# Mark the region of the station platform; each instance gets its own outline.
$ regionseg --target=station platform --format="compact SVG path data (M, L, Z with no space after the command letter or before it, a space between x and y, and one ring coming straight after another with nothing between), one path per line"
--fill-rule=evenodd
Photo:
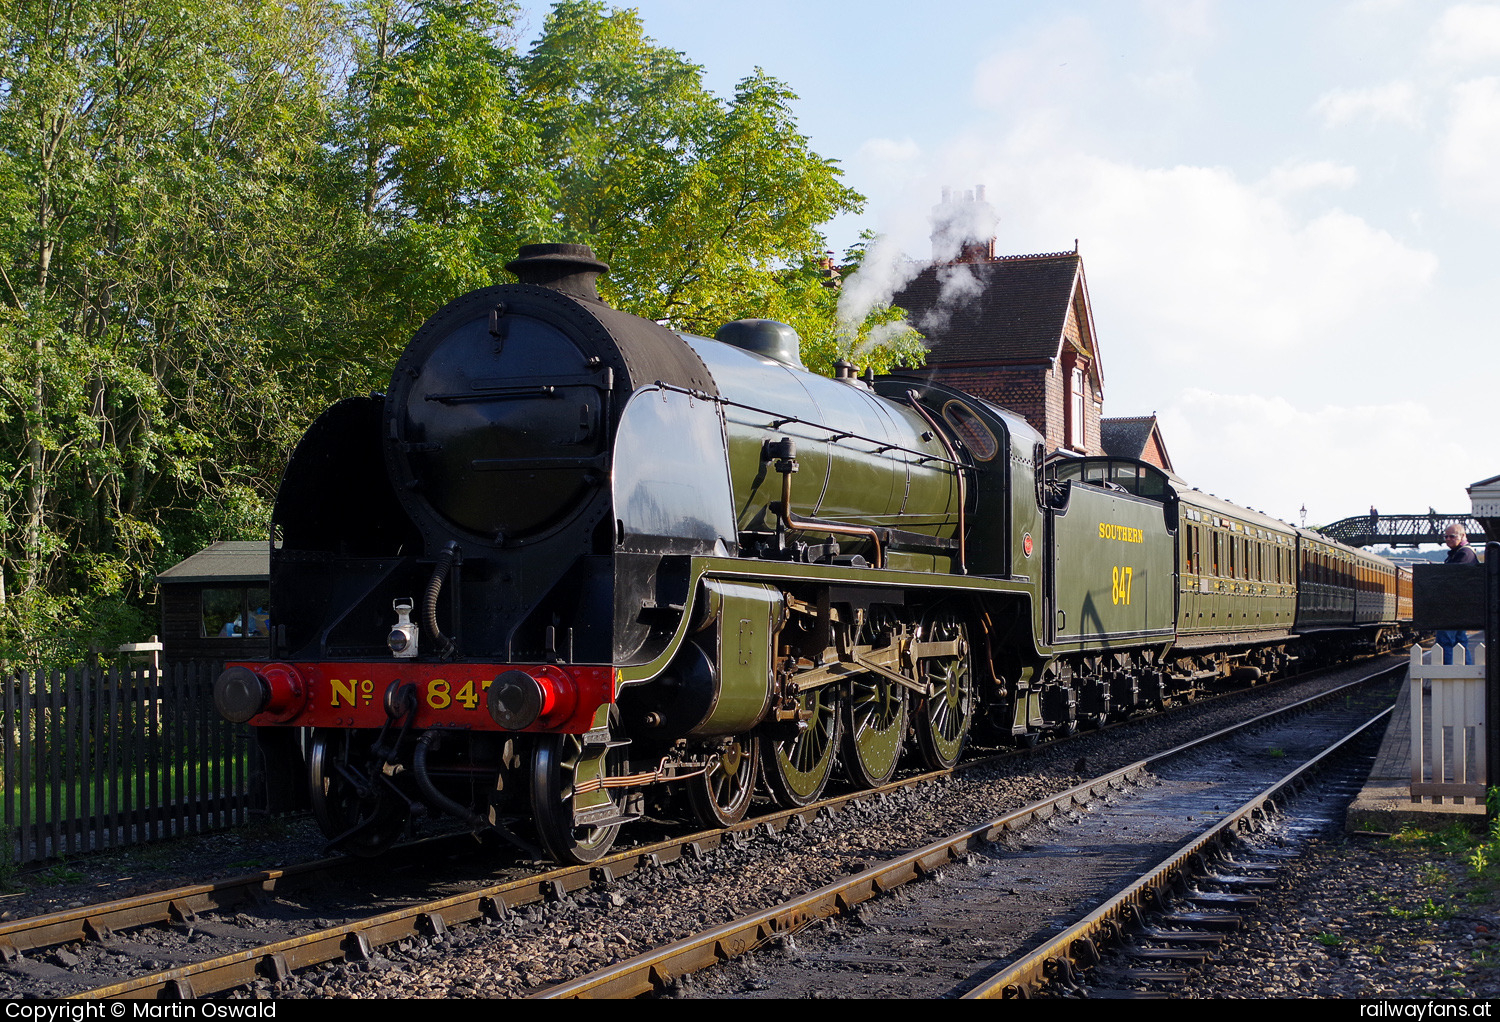
M1464 799L1462 804L1456 804L1454 798L1434 799L1429 797L1420 802L1413 802L1410 795L1411 703L1408 691L1404 688L1389 719L1378 755L1364 786L1346 812L1345 832L1395 834L1408 824L1430 830L1441 830L1456 822L1482 829L1486 820L1486 808L1482 800Z

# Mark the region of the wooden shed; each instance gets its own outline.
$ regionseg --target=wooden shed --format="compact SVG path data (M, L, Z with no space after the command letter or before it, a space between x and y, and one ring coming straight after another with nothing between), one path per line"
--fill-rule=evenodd
M219 541L159 574L163 659L168 663L201 660L217 661L268 656L270 647L267 621L270 548L268 541Z

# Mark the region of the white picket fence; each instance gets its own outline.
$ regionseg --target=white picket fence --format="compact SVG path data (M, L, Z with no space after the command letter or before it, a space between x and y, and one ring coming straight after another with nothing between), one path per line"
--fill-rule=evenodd
M1428 796L1441 806L1448 797L1461 806L1466 798L1483 805L1487 786L1485 703L1485 645L1472 646L1474 665L1442 665L1442 648L1436 645L1426 650L1415 644L1411 650L1409 684L1411 704L1411 801L1420 803ZM1463 659L1463 646L1455 647L1455 659Z

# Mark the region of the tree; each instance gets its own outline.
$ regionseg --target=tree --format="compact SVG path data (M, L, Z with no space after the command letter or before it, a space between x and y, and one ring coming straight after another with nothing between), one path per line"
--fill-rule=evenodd
M837 164L816 154L796 128L791 90L759 69L741 82L728 102L705 90L699 67L646 37L635 11L610 11L593 0L566 0L555 7L519 72L523 103L537 123L540 147L538 173L546 178L551 214L547 239L589 243L612 270L600 283L601 293L626 311L708 336L728 320L752 317L781 319L797 328L813 364L830 371L832 362L819 354L838 349L837 292L825 264L821 225L844 212L859 212L864 199L844 184Z
M337 148L351 178L364 219L366 246L349 260L351 291L370 302L361 312L360 343L376 345L387 365L426 316L460 293L509 279L502 270L520 242L535 235L546 218L535 170L537 146L534 125L522 113L516 91L517 58L513 49L515 5L511 0L361 0L350 7L348 31L354 59L339 117Z
M307 330L305 280L319 246L318 189L309 177L324 116L318 61L328 22L316 5L293 8L267 2L120 0L102 5L26 0L0 16L0 318L0 474L0 540L11 633L35 634L40 620L94 619L152 584L157 552L206 503L227 492L266 498L274 460L291 438L301 403L277 376L289 351L276 343Z
M796 129L789 89L757 70L725 101L704 89L699 67L646 37L637 16L585 0L560 2L529 52L515 52L514 0L100 0L18 0L0 8L0 658L41 654L36 637L71 633L71 655L110 628L146 627L142 609L156 571L211 539L265 536L273 492L288 450L316 412L342 397L383 387L391 364L420 322L458 293L509 279L502 267L525 241L584 240L614 265L602 288L620 308L702 333L745 315L784 319L800 329L814 365L870 336L840 322L819 225L862 201Z

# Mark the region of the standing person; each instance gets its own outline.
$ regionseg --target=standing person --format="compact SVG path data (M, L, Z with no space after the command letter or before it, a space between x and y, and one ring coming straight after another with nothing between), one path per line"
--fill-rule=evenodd
M1449 548L1444 564L1478 564L1478 556L1468 542L1466 530L1463 525L1455 523L1448 526L1444 533L1444 542ZM1464 663L1472 665L1473 655L1469 645L1467 632L1460 630L1439 630L1435 632L1436 641L1443 647L1444 655L1443 664L1448 665L1453 663L1454 647L1460 645L1464 648Z

